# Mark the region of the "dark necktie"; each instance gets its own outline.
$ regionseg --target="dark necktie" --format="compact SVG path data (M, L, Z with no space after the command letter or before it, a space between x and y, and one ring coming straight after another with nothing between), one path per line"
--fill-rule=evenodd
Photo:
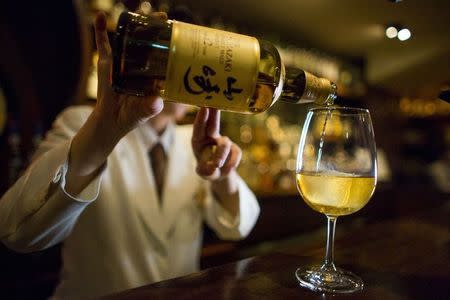
M151 162L157 191L160 205L162 204L162 192L163 188L166 169L166 162L167 158L163 147L160 143L156 143L153 147L150 152Z

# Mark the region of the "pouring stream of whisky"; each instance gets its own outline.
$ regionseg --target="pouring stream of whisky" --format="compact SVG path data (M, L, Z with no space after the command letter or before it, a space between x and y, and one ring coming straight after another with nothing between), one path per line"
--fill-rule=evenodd
M321 159L324 141L325 132L327 123L329 118L331 118L331 110L330 108L327 112L323 126L321 133L320 141L319 146L317 159L316 164L316 172L320 171L319 170L319 166ZM328 105L329 108L332 105Z

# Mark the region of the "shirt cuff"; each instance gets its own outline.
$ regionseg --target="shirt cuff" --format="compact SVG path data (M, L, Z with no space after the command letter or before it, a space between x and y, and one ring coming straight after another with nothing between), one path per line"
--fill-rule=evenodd
M220 203L216 198L211 191L211 187L207 190L212 194L210 196L212 200L213 198L212 205L213 213L214 213L219 223L223 226L227 228L235 228L239 226L240 220L240 214L239 210L235 217L232 216Z
M100 189L102 177L104 171L106 167L106 163L102 166L93 180L77 195L72 195L65 189L66 183L66 177L68 170L68 161L66 160L63 165L60 166L56 172L52 181L56 184L59 182L61 189L66 196L75 201L85 203L95 201L98 197Z

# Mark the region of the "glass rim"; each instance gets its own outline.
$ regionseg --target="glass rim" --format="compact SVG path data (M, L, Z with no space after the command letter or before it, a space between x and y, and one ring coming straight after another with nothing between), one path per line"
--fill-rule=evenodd
M307 111L310 112L321 112L336 111L340 111L343 113L357 114L364 113L370 114L369 109L364 108L350 107L343 107L332 106L328 107L317 107L311 108Z

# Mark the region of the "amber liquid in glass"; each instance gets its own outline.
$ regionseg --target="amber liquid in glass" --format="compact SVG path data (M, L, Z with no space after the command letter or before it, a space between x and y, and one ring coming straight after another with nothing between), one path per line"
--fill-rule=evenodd
M350 176L349 174L337 173L314 174L302 173L297 173L296 178L297 186L306 203L312 208L317 211L330 216L341 216L351 214L359 210L366 205L375 190L376 182L375 177L366 177Z

